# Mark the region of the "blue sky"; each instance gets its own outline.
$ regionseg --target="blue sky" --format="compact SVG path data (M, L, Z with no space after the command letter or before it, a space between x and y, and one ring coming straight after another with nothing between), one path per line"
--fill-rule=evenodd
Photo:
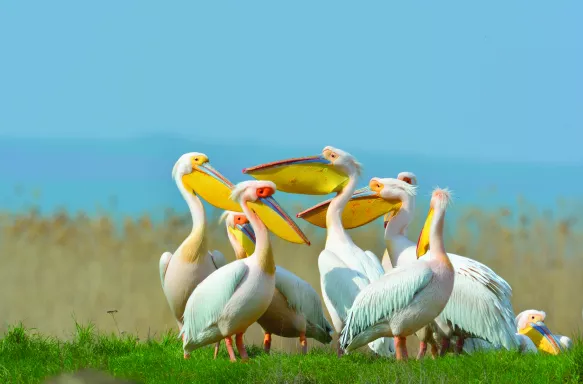
M583 52L581 48L583 1L570 1L408 2L370 1L223 2L145 1L88 2L55 0L40 2L4 1L0 4L0 136L127 137L168 132L203 141L255 142L322 147L328 143L346 149L433 154L489 159L583 163Z

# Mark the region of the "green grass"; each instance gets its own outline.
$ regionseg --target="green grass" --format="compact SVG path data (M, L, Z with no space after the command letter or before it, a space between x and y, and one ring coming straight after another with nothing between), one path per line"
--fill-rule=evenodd
M391 382L436 383L576 383L583 381L583 345L579 340L572 351L559 356L541 355L520 355L516 352L496 352L459 356L448 356L434 361L430 358L419 361L398 362L355 352L339 360L332 349L312 349L307 356L294 354L274 353L267 355L257 346L247 346L251 361L247 363L230 363L223 343L218 360L212 360L213 347L206 347L193 352L190 360L183 360L181 345L175 334L169 333L156 340L139 340L132 336L103 335L96 332L92 326L84 327L77 325L76 335L68 342L40 335L19 325L9 329L0 342L0 383L38 383L51 376L88 367L106 371L117 377L144 383L211 383L218 382L275 383L383 383Z

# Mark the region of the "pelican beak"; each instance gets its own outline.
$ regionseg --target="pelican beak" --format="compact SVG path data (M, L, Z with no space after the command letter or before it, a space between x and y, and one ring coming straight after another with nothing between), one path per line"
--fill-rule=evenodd
M342 213L342 224L345 229L353 229L365 225L386 214L395 213L401 208L402 203L398 200L391 200L382 198L378 191L372 191L368 186L355 191ZM303 211L297 214L297 217L305 220L318 227L326 228L326 214L330 203L333 199L329 199Z
M255 249L255 245L256 239L252 227L247 223L242 225L238 224L234 227L228 227L229 231L235 238L243 248L247 256L253 255Z
M429 241L430 239L430 229L434 213L433 207L430 207L428 214L423 227L419 236L416 250L416 254L417 258L419 258L427 253L429 249L430 245Z
M310 245L310 241L293 220L283 209L272 196L267 197L263 197L254 202L249 202L248 204L259 217L269 230L277 236L287 241L294 243Z
M182 179L184 186L195 193L210 204L220 209L238 212L242 212L242 209L238 203L231 200L230 195L234 185L219 172L210 165L207 161L201 165L195 165L192 172L183 176Z
M529 325L518 332L529 337L537 347L539 350L555 355L560 354L563 350L561 345L555 338L544 322L540 321L535 323L532 322L528 324Z
M309 195L324 195L340 191L348 181L348 175L335 167L333 163L321 155L308 157L296 158L278 161L243 169L243 173L247 174L258 180L268 180L274 182L278 190L289 193Z

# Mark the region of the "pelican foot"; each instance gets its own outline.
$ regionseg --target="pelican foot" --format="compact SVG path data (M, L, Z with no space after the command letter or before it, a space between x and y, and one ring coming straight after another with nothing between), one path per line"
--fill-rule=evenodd
M238 333L240 334L236 334L236 338L235 340L238 351L240 356L242 360L246 360L249 358L243 341L243 333Z
M215 344L214 357L214 359L216 359L219 351L220 345L220 341Z
M190 353L186 352L184 352L183 357L184 355L184 359L190 359Z
M394 337L395 342L396 356L396 360L401 361L405 361L408 359L408 355L406 345L406 337Z
M270 353L271 341L271 334L269 333L265 333L264 338L264 352L268 354Z
M232 340L230 336L225 337L225 341L227 349L230 359L231 362L236 362L236 359L232 343Z
M339 342L338 344L337 351L337 357L340 358L344 355L344 351L341 346Z
M441 341L441 345L440 356L444 356L446 355L448 351L450 346L450 342L449 338L445 338Z
M302 353L303 355L307 354L307 340L305 334L306 333L300 333L300 344L302 348Z
M465 340L462 336L458 337L455 347L455 353L456 355L460 355L463 351L464 344Z
M423 359L426 353L427 349L427 343L423 341L420 342L419 351L417 357L418 361L419 360Z
M436 344L435 343L431 343L431 358L435 360L438 355L438 348Z

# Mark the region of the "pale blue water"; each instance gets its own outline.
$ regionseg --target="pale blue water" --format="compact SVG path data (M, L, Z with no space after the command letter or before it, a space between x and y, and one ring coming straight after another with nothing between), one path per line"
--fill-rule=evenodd
M109 210L115 209L116 215L134 215L147 212L159 218L165 208L173 208L183 213L186 208L171 178L171 170L174 163L182 153L192 151L205 152L215 167L234 183L247 179L240 171L245 167L279 159L316 154L328 143L317 143L308 148L278 148L239 146L228 146L212 143L199 143L166 137L156 137L131 140L118 140L54 139L48 140L0 139L0 209L14 211L25 209L34 204L45 214L61 208L71 211L83 210L93 215L99 207ZM419 197L427 201L433 186L449 187L454 190L456 206L475 206L487 209L500 207L517 208L517 197L521 195L539 211L553 209L555 217L569 215L578 212L583 195L583 167L578 165L513 164L389 154L382 155L344 147L364 164L365 171L360 185L365 185L372 176L395 177L399 171L411 171L417 174L420 185ZM295 196L279 193L276 197L290 212L294 202L315 203L326 198L317 196ZM40 196L33 198L33 191L40 191ZM556 204L559 199L564 201L563 208ZM110 203L115 196L115 205Z

